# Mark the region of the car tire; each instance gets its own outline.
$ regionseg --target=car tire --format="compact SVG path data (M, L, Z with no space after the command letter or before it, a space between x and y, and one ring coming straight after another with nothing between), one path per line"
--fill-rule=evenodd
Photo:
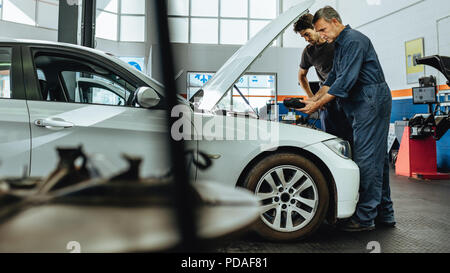
M312 234L323 222L327 212L329 203L329 192L326 180L324 176L317 166L310 160L300 155L291 153L279 153L267 157L257 163L248 173L244 181L244 186L260 198L262 207L260 218L255 225L254 229L258 234L267 239L274 241L286 241L290 240L303 239ZM281 182L284 178L284 184Z

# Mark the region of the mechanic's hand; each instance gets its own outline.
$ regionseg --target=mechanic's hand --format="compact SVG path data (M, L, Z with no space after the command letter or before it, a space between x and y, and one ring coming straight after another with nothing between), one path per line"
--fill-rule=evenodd
M298 110L304 113L309 115L317 111L320 107L320 106L317 102L305 100L300 100L300 102L304 103L306 106L303 108Z

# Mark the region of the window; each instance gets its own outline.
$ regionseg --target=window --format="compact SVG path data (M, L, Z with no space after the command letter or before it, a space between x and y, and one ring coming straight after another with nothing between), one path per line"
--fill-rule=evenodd
M58 23L59 5L59 1L55 0L47 0L43 1L38 1L37 12L38 10L37 26L42 27L53 29L58 29Z
M176 43L188 43L189 39L189 19L187 18L168 18L168 20L170 28L170 38L171 42Z
M96 25L96 37L111 40L117 41L118 35L118 0L101 0L97 2Z
M191 0L191 14L192 16L213 17L217 17L218 15L218 0Z
M218 19L196 18L191 18L191 41L193 43L214 44L218 44Z
M118 0L97 0L97 9L113 13L118 13Z
M2 20L10 21L12 22L24 24L52 29L58 29L58 20L59 0L0 0L0 16Z
M250 0L250 16L251 18L260 19L265 19L269 18L272 19L276 18L277 14L277 1L275 0Z
M5 20L18 23L30 25L36 25L36 0L3 0L3 8L4 10L2 19Z
M283 47L287 47L302 48L306 47L308 45L300 35L296 34L293 30L293 26L290 26L284 33L282 37L283 37ZM299 0L284 0L283 3L283 12L285 12L295 5L299 4Z
M265 106L269 100L275 99L277 93L276 86L276 74L269 74L271 73L263 74L247 73L236 82L236 85L249 102L253 109L260 109ZM218 104L219 109L243 112L249 109L248 106L237 90L234 87L233 90L228 91L222 100ZM214 73L192 72L188 72L187 97L189 99L203 86L207 83L207 81L213 77Z
M145 42L145 0L97 0L97 16L96 21L97 23L96 36L100 38L117 41L140 42Z
M221 16L224 17L244 18L248 16L248 4L247 0L228 0L224 1L221 1Z
M35 58L36 72L38 77L42 99L50 101L95 104L125 106L134 92L135 87L114 73L104 68L85 61L59 55L52 56L44 55L39 55Z
M133 1L126 0L122 0L121 3L121 13L124 14L135 14L144 15L145 13L145 0L131 0Z
M168 0L168 15L177 16L189 16L189 0Z
M131 1L127 0L120 0L121 5L120 30L120 41L141 42L145 42L145 0L135 0Z
M145 17L143 16L121 16L121 25L120 23L121 28L120 35L121 33L120 39L121 41L125 41L144 42L145 40L145 35L144 31L142 31L145 27Z
M166 0L168 4L169 23L171 32L171 41L175 43L192 43L215 44L235 44L240 45L244 44L273 19L278 15L278 5L281 0Z
M12 56L12 52L11 48L0 48L0 98L12 98L11 93L11 72Z
M98 104L109 105L125 105L126 101L129 96L129 92L121 86L115 82L102 76L92 73L68 71L63 71L61 74L68 91L70 97L70 101L78 103Z
M242 20L222 19L221 22L221 32L220 30L221 35L220 44L243 44L247 41L248 35L248 20Z
M271 23L268 21L251 21L250 24L250 37L252 37L254 36L261 30L269 23Z

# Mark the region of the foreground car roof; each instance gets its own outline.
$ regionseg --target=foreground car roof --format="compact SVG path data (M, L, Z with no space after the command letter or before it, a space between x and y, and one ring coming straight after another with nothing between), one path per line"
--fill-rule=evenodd
M100 50L73 44L57 42L49 41L36 40L22 39L16 39L4 38L0 37L0 43L17 44L35 45L48 46L54 46L64 48L74 49L82 51L89 52L94 54L99 55L117 64L126 69L131 71L138 77L143 81L147 83L151 87L160 94L164 96L164 86L160 83L138 70L131 70L129 65L127 63L112 55L110 55Z
M245 72L262 52L291 24L298 18L308 12L308 9L314 4L315 0L307 0L293 7L275 19L250 40L235 53L204 86L204 96L200 103L199 108L205 110L211 110L220 100L224 95L232 86Z

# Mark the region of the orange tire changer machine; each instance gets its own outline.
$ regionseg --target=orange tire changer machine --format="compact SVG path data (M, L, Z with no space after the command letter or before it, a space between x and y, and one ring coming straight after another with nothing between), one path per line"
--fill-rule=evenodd
M449 112L437 116L436 111L432 112L432 104L436 105L435 109L439 109L440 104L437 98L437 86L435 77L424 77L419 80L420 87L413 88L413 104L428 104L429 114L417 114L407 122L409 123L404 129L399 151L395 165L396 174L409 177L432 180L441 179L450 179L450 174L446 173L439 173L437 170L437 165L436 142L442 138L450 127ZM416 64L420 64L432 66L444 74L448 81L447 83L450 87L450 57L436 56L425 57L416 59Z

